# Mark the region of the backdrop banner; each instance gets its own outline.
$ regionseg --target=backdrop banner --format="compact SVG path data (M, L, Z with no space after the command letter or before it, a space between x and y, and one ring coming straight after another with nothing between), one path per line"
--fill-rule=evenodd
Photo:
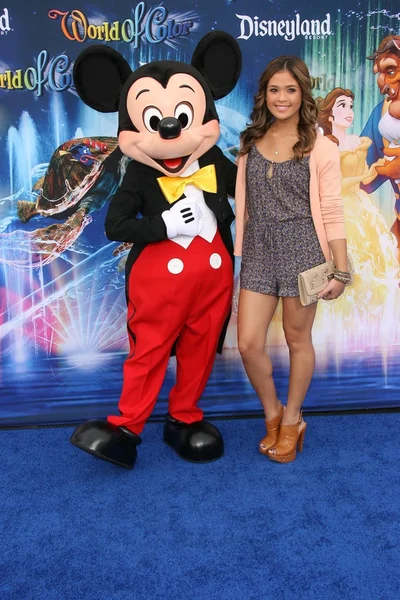
M117 146L117 114L100 114L82 104L73 87L72 70L77 55L90 44L106 44L120 51L133 69L152 60L167 59L189 61L201 36L216 28L235 36L243 53L243 72L233 93L216 103L222 131L218 145L231 160L235 160L240 135L249 117L260 74L271 59L282 54L298 55L309 65L314 95L321 107L320 129L339 143L349 249L356 267L355 283L337 302L319 302L314 332L318 366L304 408L311 410L341 410L400 406L399 386L400 292L398 241L400 237L400 14L395 0L368 2L335 0L323 5L318 1L208 0L189 5L182 0L110 3L106 2L22 0L0 10L0 355L0 422L1 426L70 423L115 412L122 385L122 365L128 351L124 270L128 246L108 241L103 230L108 204L122 178L129 158L103 163ZM201 403L207 415L233 415L260 411L260 405L245 374L237 348L236 325L240 260L236 261L233 311L223 354L219 356ZM282 332L280 306L267 339L280 398L286 399L289 356ZM168 393L174 380L175 362L172 358L153 417L166 414Z

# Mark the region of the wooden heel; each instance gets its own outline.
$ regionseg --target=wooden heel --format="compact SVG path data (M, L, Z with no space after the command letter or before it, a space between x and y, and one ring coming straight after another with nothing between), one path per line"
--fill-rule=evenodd
M302 452L304 443L305 434L307 425L306 426L306 423L304 428L301 432L298 439L297 446L299 452Z

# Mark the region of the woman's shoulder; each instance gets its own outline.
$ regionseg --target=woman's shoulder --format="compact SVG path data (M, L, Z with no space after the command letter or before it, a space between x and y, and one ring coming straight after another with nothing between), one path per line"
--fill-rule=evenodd
M316 139L315 141L313 150L318 152L322 150L323 151L325 150L329 152L330 150L333 154L337 152L338 148L337 144L332 140L320 133L317 133Z
M322 134L318 133L315 141L312 153L317 164L320 163L325 163L333 159L339 160L340 154L338 146L335 142L329 139Z

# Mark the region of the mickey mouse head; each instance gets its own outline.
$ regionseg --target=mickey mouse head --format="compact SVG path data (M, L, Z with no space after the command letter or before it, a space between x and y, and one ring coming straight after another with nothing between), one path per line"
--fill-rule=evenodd
M236 40L227 33L214 31L203 37L194 52L191 64L168 60L149 63L132 72L126 60L114 49L103 45L93 45L84 50L75 61L73 76L76 90L82 100L89 106L100 112L119 112L118 142L122 152L129 157L154 168L168 176L178 176L216 143L220 135L219 120L214 101L228 95L236 85L241 69L241 52Z

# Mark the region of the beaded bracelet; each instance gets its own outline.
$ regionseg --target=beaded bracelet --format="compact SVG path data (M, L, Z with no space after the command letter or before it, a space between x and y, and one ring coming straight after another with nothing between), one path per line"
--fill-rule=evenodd
M334 279L346 285L350 283L351 279L351 273L349 272L340 271L336 269L334 271Z

